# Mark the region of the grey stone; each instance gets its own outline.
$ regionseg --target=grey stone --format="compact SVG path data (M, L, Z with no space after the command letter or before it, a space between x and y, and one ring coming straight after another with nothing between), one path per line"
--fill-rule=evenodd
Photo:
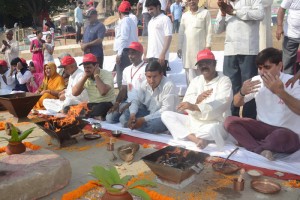
M72 173L70 162L66 159L59 155L54 153L51 151L43 149L35 151L26 149L28 150L21 154L6 156L0 156L0 199L19 200L36 199L50 194L64 187L69 183Z

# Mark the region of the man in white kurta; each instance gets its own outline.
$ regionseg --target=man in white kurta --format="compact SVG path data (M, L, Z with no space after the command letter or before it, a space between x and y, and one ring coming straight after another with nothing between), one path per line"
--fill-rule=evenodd
M184 70L185 68L187 83L189 84L191 80L197 76L198 69L197 71L197 66L195 66L196 60L197 52L206 48L211 48L211 39L212 35L211 30L212 30L211 23L211 19L210 12L206 9L198 7L198 0L195 1L191 1L188 3L190 10L184 13L182 17L179 30L178 45L178 56L182 57Z
M215 58L210 50L205 49L199 52L197 56L198 60L197 65L202 74L193 79L190 84L183 100L177 108L180 111L186 112L188 115L178 113L169 111L165 111L162 115L162 120L169 130L174 138L179 139L187 139L193 141L199 148L205 148L208 143L214 141L220 148L224 146L224 139L226 138L227 134L223 127L223 122L230 112L230 106L232 99L232 91L230 79L219 72L215 72L216 62Z
M7 39L2 41L3 44L1 48L0 53L4 54L5 61L7 62L9 69L11 66L11 61L15 58L19 57L19 46L18 41L13 40L13 31L11 30L6 30L5 34Z
M78 68L74 58L70 56L66 56L61 59L61 65L64 69L65 73L66 73L70 76L68 81L68 85L64 92L65 93L60 96L60 99L44 99L43 104L47 111L54 113L60 112L64 107L72 105L76 105L82 102L88 102L88 95L86 90L85 90L78 96L76 96L72 95L72 89L76 84L82 77L84 72L80 69Z
M264 14L264 19L260 22L259 31L259 50L261 51L266 48L274 46L273 45L272 35L271 18L271 9L273 2L273 0L262 0L262 4L264 8L265 16Z

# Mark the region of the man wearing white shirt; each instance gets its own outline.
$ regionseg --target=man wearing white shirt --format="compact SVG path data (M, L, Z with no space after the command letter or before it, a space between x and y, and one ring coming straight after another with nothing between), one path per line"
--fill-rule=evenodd
M299 126L300 118L300 87L299 80L295 83L293 87L286 87L286 83L292 76L292 75L281 73L282 65L282 53L280 50L273 48L268 48L258 53L256 61L259 75L245 81L239 92L235 94L233 102L235 106L241 106L252 99L255 99L257 107L257 119L241 118L234 116L229 117L225 120L224 125L225 129L236 139L239 144L248 150L261 155L270 160L274 160L273 153L286 153L290 154L295 152L300 149L300 143L299 139L300 135L300 130Z
M147 0L145 5L147 8L149 13L152 17L148 25L148 44L147 49L144 53L144 58L147 58L149 62L153 61L155 60L159 62L163 69L164 74L166 77L166 71L170 69L168 65L169 53L169 49L172 38L172 24L170 18L163 14L161 10L161 4L159 0Z
M137 98L132 101L130 107L121 115L120 120L121 124L125 127L153 134L160 133L168 130L161 120L161 113L165 111L175 111L178 100L178 96L176 92L176 86L168 78L164 76L161 66L156 60L147 64L145 71L146 80L143 82L137 92Z
M70 56L66 56L61 59L61 66L59 66L64 68L64 72L69 75L68 85L66 89L62 92L60 93L63 95L60 95L59 99L44 99L43 104L46 109L47 110L54 113L62 111L65 107L72 105L76 105L83 102L88 102L88 95L86 90L83 90L81 94L80 95L75 97L72 93L72 88L80 81L82 77L84 72L78 68L76 62L74 58Z
M74 15L76 27L76 43L80 42L81 40L81 29L83 25L83 18L82 7L83 3L82 1L78 1L77 4L77 6L74 11Z
M137 95L137 91L140 87L142 83L145 79L145 71L146 63L142 60L143 50L143 46L138 42L132 42L128 48L124 49L124 51L128 51L128 54L130 61L132 64L124 69L123 73L122 86L120 91L113 106L109 111L106 117L106 121L109 123L118 123L121 115L130 105L133 100L138 98Z
M118 6L118 11L120 19L115 29L115 34L116 32L115 38L114 49L117 53L116 60L116 64L117 80L118 88L121 89L122 80L122 76L124 68L130 65L130 62L127 53L123 52L123 49L128 47L131 43L132 42L137 42L138 40L137 31L137 27L134 21L129 17L129 13L131 9L131 4L127 1L122 1L119 7Z
M300 1L298 0L283 0L277 14L277 26L276 37L279 41L281 37L281 35L284 35L282 50L283 50L283 67L284 73L290 74L294 74L293 64L294 65L295 64L297 57L297 52L299 47L300 41ZM288 9L288 14L286 22L283 28L283 22L286 9L287 11Z
M0 60L0 93L1 95L5 94L9 94L15 86L16 82L15 83L15 79L8 79L8 77L10 74L11 69L9 69L6 61L4 60Z
M230 79L221 73L216 71L216 62L215 57L211 51L207 49L198 52L196 65L201 74L192 80L189 86L182 102L177 107L178 111L188 113L188 115L169 111L162 112L162 120L167 127L174 138L179 139L185 139L190 140L195 143L198 147L202 149L206 147L209 142L215 142L220 149L224 146L227 133L223 127L223 123L226 117L230 115L230 105L232 101L232 88Z
M257 69L255 66L255 58L259 51L259 28L260 22L264 17L264 12L261 0L231 0L227 3L222 0L218 0L219 11L216 19L215 32L218 34L226 31L224 52L223 73L231 79L234 94L239 91L244 81L257 75ZM255 101L253 100L243 106L242 116L247 117L256 118L256 112ZM232 115L239 116L239 107L232 106Z
M12 66L10 64L13 59L18 57L19 55L19 46L18 41L13 40L13 31L11 30L6 30L5 32L6 38L7 39L2 41L3 44L1 48L0 53L4 54L4 57L7 63L9 68Z

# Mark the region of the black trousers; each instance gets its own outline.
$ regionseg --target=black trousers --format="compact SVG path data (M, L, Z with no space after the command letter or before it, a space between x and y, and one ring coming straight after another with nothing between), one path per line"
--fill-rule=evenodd
M98 103L88 103L87 107L91 110L89 114L87 115L92 118L92 117L96 117L101 116L103 118L105 118L109 109L113 106L112 102L102 102Z
M76 43L80 42L82 38L81 31L81 29L83 25L84 24L76 22L76 28L77 26L76 35Z

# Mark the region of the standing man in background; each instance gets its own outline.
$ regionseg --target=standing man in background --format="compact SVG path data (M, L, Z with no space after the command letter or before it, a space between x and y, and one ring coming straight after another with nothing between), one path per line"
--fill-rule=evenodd
M293 69L293 65L296 63L297 55L297 51L299 47L300 41L300 1L298 0L283 0L277 14L277 26L276 37L279 41L281 37L281 35L284 35L282 50L283 50L283 69L284 73L288 74L292 74L294 73ZM287 9L289 10L286 23L285 23L283 28L283 23L285 12Z
M216 19L215 32L219 34L226 31L224 54L223 73L231 79L233 91L233 95L239 92L244 81L256 76L258 72L256 66L255 60L259 50L259 28L260 22L264 17L264 12L261 0L248 0L238 1L230 0L227 4L222 0L218 0L219 11ZM254 99L243 105L243 112L241 116L256 119L256 105ZM232 105L232 115L239 116L240 108Z
M76 43L79 44L77 43L81 41L81 29L83 25L83 20L82 7L83 3L82 1L78 1L77 4L77 6L74 11L74 15L76 27Z
M118 8L119 17L120 19L115 29L116 36L115 37L114 49L117 53L116 60L116 64L117 80L118 88L121 89L122 83L122 76L124 68L130 65L131 63L128 57L128 53L123 51L125 47L126 49L131 43L132 42L138 42L137 29L137 27L134 21L129 17L129 13L131 9L131 6L129 1L122 1L119 7Z
M144 53L144 58L148 58L148 62L156 61L155 60L159 62L162 67L164 76L166 76L166 71L171 70L168 65L169 53L169 49L172 38L172 24L170 18L165 15L161 10L161 4L159 0L147 0L145 5L147 8L149 13L152 17L149 23L148 28L149 26L148 33L149 33L147 50Z
M212 35L211 30L212 29L210 12L206 9L198 7L199 0L192 0L188 1L189 11L184 13L181 20L181 24L179 30L178 45L178 49L177 53L179 58L182 58L183 62L183 66L185 70L187 83L188 85L192 79L199 75L199 70L197 70L197 66L195 66L197 54L199 50L203 50L204 48L211 49L211 39Z
M262 4L264 8L265 15L263 20L260 22L259 33L259 51L261 51L266 48L274 46L273 45L272 35L271 18L271 9L273 2L273 0L262 0Z
M7 30L5 31L6 39L7 40L3 40L2 43L3 44L1 48L0 53L4 54L5 61L6 61L9 68L11 67L11 61L19 56L19 46L18 41L13 40L13 31L11 30Z
M182 16L182 7L180 3L180 0L175 0L175 2L171 5L170 10L172 16L173 28L173 33L178 33L180 25L180 21Z
M103 47L102 43L106 32L106 29L104 25L97 18L98 15L96 10L92 9L88 11L87 16L90 23L89 24L84 31L83 40L81 44L81 48L85 55L86 54L91 53L96 56L99 64L99 66L102 70L103 66L104 55L103 52Z
M151 16L148 12L147 8L145 6L146 0L139 0L137 4L137 8L136 15L138 18L139 14L139 8L142 7L142 11L143 23L142 21L143 25L143 29L142 36L148 36L148 24L151 18Z

